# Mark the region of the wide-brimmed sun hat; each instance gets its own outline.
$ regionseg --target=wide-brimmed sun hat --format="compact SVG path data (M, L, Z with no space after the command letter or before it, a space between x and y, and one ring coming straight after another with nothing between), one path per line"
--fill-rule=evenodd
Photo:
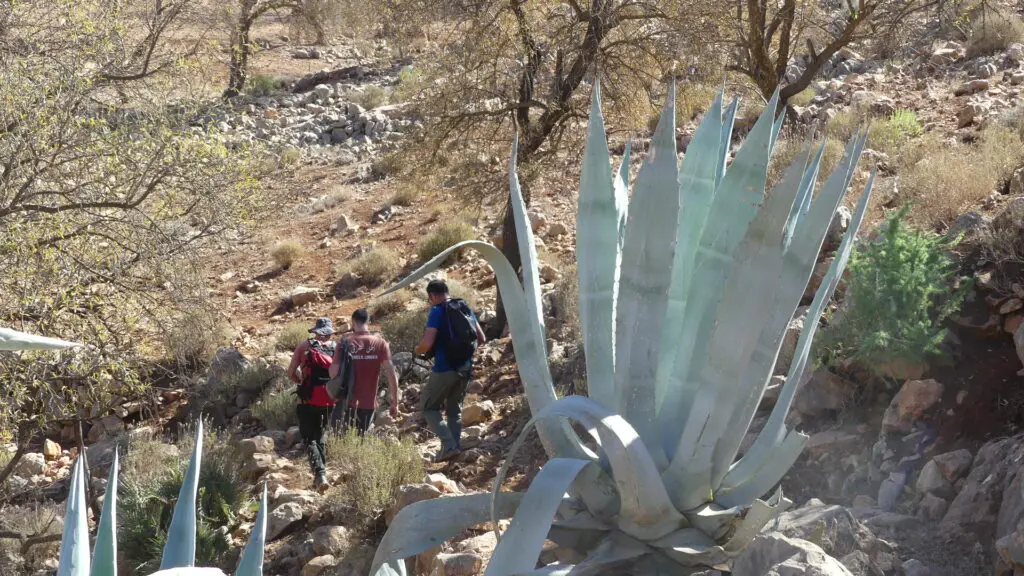
M309 330L310 333L322 336L329 336L335 333L332 320L330 318L322 317L316 320L314 327Z

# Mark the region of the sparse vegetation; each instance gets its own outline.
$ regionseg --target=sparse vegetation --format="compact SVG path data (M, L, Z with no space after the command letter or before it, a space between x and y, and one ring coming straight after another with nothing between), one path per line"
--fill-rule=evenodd
M996 289L1004 293L1010 293L1014 282L1020 281L1014 272L1024 266L1024 201L1016 197L1007 206L1001 214L994 218L990 226L982 234L978 242L982 258L987 262L995 264L997 273L994 277Z
M403 160L401 154L397 152L386 153L373 159L371 163L371 173L378 178L386 178L392 176L397 175L401 172L403 165Z
M216 312L207 304L184 313L177 318L168 319L163 327L164 345L170 359L180 368L202 365L210 359L218 347L227 343L227 333Z
M295 147L286 147L280 152L279 161L279 165L287 167L292 167L298 164L302 158L302 151Z
M808 88L798 93L793 95L788 101L789 104L794 106L805 107L811 104L816 95L816 94L813 88Z
M970 58L992 54L1004 50L1012 43L1021 41L1024 37L1024 22L1016 16L986 7L972 24L967 49L967 56Z
M694 83L687 83L677 87L676 101L677 111L677 117L682 121L693 119L698 115L704 113L713 101L719 89L707 85ZM653 125L649 124L651 130L656 126L659 110L654 110L653 115Z
M313 336L308 331L313 324L310 322L296 321L288 324L283 327L277 337L277 349L281 351L291 352L303 341Z
M1024 145L1014 132L1000 126L993 126L984 130L978 143L971 145L946 146L938 147L930 140L922 151L910 154L913 165L905 165L901 173L901 199L914 202L915 208L910 217L911 222L938 230L948 227L959 214L976 206L1008 180L1014 170L1024 158Z
M265 429L287 431L296 421L296 397L290 392L294 385L287 381L288 387L269 388L251 408L253 417L264 425Z
M420 191L413 185L404 185L399 187L390 199L391 204L405 207L410 206L416 202L420 195Z
M359 256L351 265L352 271L359 276L362 282L375 285L392 278L401 269L401 257L393 249L386 247L377 247Z
M946 253L950 245L946 239L932 232L910 230L903 224L910 205L906 205L887 219L885 230L877 241L867 243L852 254L848 267L849 273L846 305L835 325L830 327L824 346L838 356L860 360L866 366L882 375L893 365L924 364L937 354L946 334L943 321L958 310L970 285L966 282L955 288L956 266Z
M358 104L368 110L380 107L387 103L388 97L386 90L380 86L374 85L368 85L361 90L351 92L348 96L350 100Z
M582 334L579 316L579 301L578 280L576 266L574 265L563 270L561 278L556 282L555 288L552 292L552 299L554 310L554 315L561 338L566 341L578 344L582 342Z
M422 459L414 444L408 439L396 441L370 435L360 438L353 429L343 434L331 434L325 442L329 460L340 463L352 474L346 483L330 491L330 497L335 503L355 510L366 520L376 518L393 504L397 489L403 485L421 481L424 475Z
M399 84L394 88L393 95L398 102L405 102L413 99L424 89L424 75L422 69L410 65L403 68L399 73Z
M297 242L293 241L285 241L275 245L271 252L271 256L275 263L281 268L286 270L292 266L305 252L304 248Z
M405 311L407 305L414 297L410 291L406 290L401 290L377 299L374 302L371 314L374 322L378 322L397 313Z
M472 227L467 223L460 221L450 221L441 223L435 230L420 241L418 248L418 254L421 260L428 261L452 246L461 242L474 239L476 235ZM451 262L451 258L447 261Z
M246 92L251 96L256 97L264 97L273 94L279 90L281 86L281 82L272 76L263 74L257 74L248 79Z
M923 127L913 110L900 109L895 111L888 119L874 121L870 124L868 135L868 147L891 155L900 152L907 142L923 134Z

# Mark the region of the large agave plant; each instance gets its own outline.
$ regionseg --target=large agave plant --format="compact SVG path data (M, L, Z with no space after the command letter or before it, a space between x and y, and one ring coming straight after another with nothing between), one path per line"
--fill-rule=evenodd
M108 486L98 527L91 564L89 556L89 537L83 468L80 456L75 462L67 503L57 576L117 576L116 506L118 477L118 457L116 451L108 479ZM195 561L198 483L203 443L203 429L201 420L197 425L195 445L175 506L159 570L150 576L223 576L223 572L216 568L194 567ZM238 565L235 576L261 576L265 538L267 498L264 486L258 517Z
M765 428L741 458L735 458L775 366L784 332L804 292L832 218L850 182L866 138L860 133L848 143L843 160L816 194L815 187L824 146L813 152L809 147L790 164L780 184L765 194L767 165L783 120L774 118L779 95L775 94L728 168L726 164L737 101L724 111L720 92L692 139L680 169L675 148L674 85L671 89L648 153L629 197L629 151L613 175L601 112L599 86L594 88L577 215L577 251L580 312L586 354L589 397L556 398L547 361L537 259L516 173L515 144L510 165L510 189L523 263L523 283L495 246L477 240L460 243L432 260L388 291L402 288L437 268L453 250L474 247L493 267L508 315L515 354L533 418L513 446L494 483L493 493L429 500L408 506L397 515L377 551L372 572L378 576L406 573L403 559L425 551L479 522L514 516L489 562L485 575L625 573L626 567L640 574L686 574L691 567L721 565L742 550L773 516L790 504L776 487L800 453L807 436L787 429L784 421L805 368L816 323L810 320L801 336L786 384ZM523 495L499 491L509 463L534 425L550 458ZM869 181L837 255L814 299L808 318L818 319L839 281L871 192ZM580 564L536 567L542 547L547 539L578 552ZM597 443L598 453L588 450L567 422L581 423Z

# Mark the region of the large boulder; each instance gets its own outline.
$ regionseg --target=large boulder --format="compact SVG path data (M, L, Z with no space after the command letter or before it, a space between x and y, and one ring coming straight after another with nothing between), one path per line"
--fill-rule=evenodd
M846 559L852 554L859 552L863 554L863 559L858 554L850 558L854 560L865 560L872 566L886 560L884 556L893 552L892 547L880 540L848 510L839 505L828 505L813 500L801 508L786 511L779 516L776 530L783 535L795 539L819 541L826 553L834 557Z
M238 451L243 458L247 458L257 454L270 454L274 453L275 447L275 443L274 439L267 436L258 436L241 440L238 444Z
M941 383L933 379L926 380L912 380L905 382L901 389L893 399L883 416L882 429L886 432L899 432L908 433L913 431L913 426L916 421L923 420L941 401L944 389Z
M47 466L45 456L41 453L25 453L14 467L13 474L25 478L30 478L33 476L43 474Z
M851 572L837 560L827 554L818 545L805 540L793 539L778 533L759 535L736 559L731 572L732 576L854 576Z
M221 347L216 352L210 364L207 374L207 383L211 385L215 383L226 383L237 379L249 368L250 364L243 354L236 348L232 347Z
M335 555L340 556L349 546L349 536L348 529L342 526L321 526L312 533L313 541L312 545L314 553L321 555Z
M268 523L266 536L266 540L271 541L275 539L283 533L290 527L301 520L303 516L302 506L294 502L289 502L278 506L271 511L268 518Z
M1021 471L1020 463L1024 460L1024 438L1016 437L991 442L983 446L973 460L973 466L957 496L951 503L942 521L943 525L957 525L981 533L996 533L996 538L1004 536L1015 528L1020 512L1019 476ZM1016 484L1019 492L1013 495L1011 487ZM1008 497L1004 501L1004 492Z

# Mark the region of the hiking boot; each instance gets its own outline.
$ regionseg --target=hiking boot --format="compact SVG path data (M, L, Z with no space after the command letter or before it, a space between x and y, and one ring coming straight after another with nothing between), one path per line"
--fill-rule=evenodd
M314 481L314 488L321 494L325 492L330 486L326 476L325 472L319 472L315 474Z
M435 463L449 460L461 454L461 450L458 448L454 448L446 451L443 450L436 455L434 459Z

